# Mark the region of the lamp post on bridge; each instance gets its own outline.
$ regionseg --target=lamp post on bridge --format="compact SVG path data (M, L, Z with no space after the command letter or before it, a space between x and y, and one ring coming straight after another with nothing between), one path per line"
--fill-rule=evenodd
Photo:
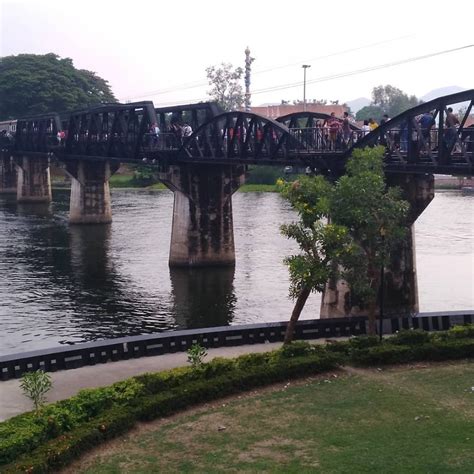
M303 64L302 67L304 70L303 96L303 110L306 111L306 72L307 68L311 67L311 65L305 64Z

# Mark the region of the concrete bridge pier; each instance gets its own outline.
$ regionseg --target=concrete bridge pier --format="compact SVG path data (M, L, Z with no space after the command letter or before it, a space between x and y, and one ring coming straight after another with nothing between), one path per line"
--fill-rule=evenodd
M111 175L116 172L119 166L117 163L108 161L95 162L82 160L69 162L65 166L66 173L71 177L71 187L70 210L69 222L72 224L106 224L112 221L111 203L109 181Z
M411 206L406 237L397 250L392 252L390 264L385 268L384 307L384 316L389 317L393 315L409 315L419 311L418 290L416 268L416 258L414 232L414 223L434 197L434 175L419 175L397 174L386 177L388 185L401 187L404 199L408 201ZM351 296L350 289L344 280L329 281L323 294L321 303L320 318L328 318L354 316L365 313L365 309L356 299ZM379 307L376 314L380 314Z
M23 156L15 160L17 172L17 202L44 203L49 203L52 199L50 172L50 159L47 157L39 157Z
M16 167L12 156L0 153L0 194L16 194L17 190L17 176Z
M245 175L245 167L240 165L229 165L181 164L169 166L159 174L160 179L174 194L174 206L169 263L170 267L195 267L235 265L235 258L232 207L232 195L244 181Z

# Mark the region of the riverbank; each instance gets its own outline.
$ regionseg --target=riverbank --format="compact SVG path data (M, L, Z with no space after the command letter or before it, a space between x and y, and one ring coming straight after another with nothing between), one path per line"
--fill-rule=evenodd
M130 188L152 190L165 190L167 189L165 185L161 183L156 183L149 185L145 185L136 180L136 178L132 175L116 174L111 177L110 182L110 188ZM240 192L277 192L277 188L276 185L262 184L244 184L237 190Z

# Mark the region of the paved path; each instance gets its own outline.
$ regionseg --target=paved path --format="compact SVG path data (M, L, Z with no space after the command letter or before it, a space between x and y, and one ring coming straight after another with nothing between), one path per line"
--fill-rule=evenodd
M147 372L155 372L188 365L186 352L176 353L101 364L74 369L60 371L51 373L53 387L48 394L48 402L58 401L75 395L80 389L87 388L105 386L130 377ZM32 404L23 394L19 386L19 379L0 381L0 422L18 414L32 409ZM235 357L242 354L271 351L279 347L283 344L279 343L271 343L209 349L206 361L216 357ZM311 342L325 343L325 339L319 339Z

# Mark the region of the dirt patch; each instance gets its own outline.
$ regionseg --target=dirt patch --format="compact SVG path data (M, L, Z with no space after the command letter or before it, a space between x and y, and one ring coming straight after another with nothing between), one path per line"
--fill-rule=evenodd
M241 452L238 456L238 460L246 462L253 461L263 458L265 459L269 458L281 464L283 464L289 461L289 453L281 450L282 447L297 448L293 442L284 438L278 437L274 437L256 443L248 448L245 452Z

